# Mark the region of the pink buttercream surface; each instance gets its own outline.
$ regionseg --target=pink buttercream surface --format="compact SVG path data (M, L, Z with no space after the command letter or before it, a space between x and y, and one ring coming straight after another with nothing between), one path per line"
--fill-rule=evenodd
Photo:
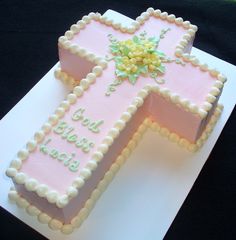
M75 76L73 77L77 80L80 80L85 77L86 77L87 73L92 71L92 69L95 65L95 64L90 62L85 59L81 58L78 59L78 56L75 55L68 51L63 48L59 47L59 53L60 63L64 72L65 72L71 76Z
M77 173L72 172L59 161L43 154L38 149L33 153L29 157L23 164L21 171L43 183L63 194L71 184L80 171L86 164L90 160L92 155L114 124L121 116L138 93L146 84L158 85L152 78L144 77L140 77L135 85L131 85L128 81L124 81L110 97L104 95L108 87L115 78L115 73L114 63L112 60L103 72L83 95L69 110L61 120L67 122L70 126L76 129L72 132L79 136L79 138L85 137L92 141L96 144L89 153L84 153L72 143L69 143L59 135L52 132L47 135L45 139L53 139L48 145L49 148L56 148L62 152L73 153L75 154L74 160L80 160L80 165ZM173 63L166 64L166 72L163 76L166 83L160 86L165 87L198 105L200 107L213 84L215 79L206 72L202 72L199 68L195 67L188 63L184 66ZM110 33L120 40L130 38L131 34L125 34L118 32L113 29L93 20L85 29L80 31L72 41L102 57L109 53L109 43L107 35ZM186 29L152 17L143 25L138 32L142 32L146 30L149 36L158 36L161 30L169 27L172 29L166 35L165 39L160 42L159 49L165 52L167 56L173 57L175 47L185 33ZM81 125L81 122L72 120L71 117L75 111L81 108L85 109L84 116L88 117L93 120L104 120L104 124L100 126L100 133L94 133L88 130L88 128ZM196 135L200 124L200 119L196 119L192 124L193 128L188 130L186 134L181 129L183 125L177 124L178 128L174 130L181 135L181 130L191 142ZM157 119L159 113L154 109L159 107L154 101L150 106L149 111ZM179 124L183 119L181 115L176 116L174 121ZM165 101L162 105L162 112L166 111L168 107ZM60 56L63 60L63 51ZM165 127L165 120L163 124Z
M119 40L130 39L134 34L125 33L119 32L121 31L116 30L112 27L99 22L93 20L90 24L86 25L85 29L81 29L79 34L75 35L75 36L72 40L73 43L75 43L91 52L95 53L96 55L104 57L108 52L108 47L110 44L108 34L112 34L114 36ZM174 51L176 46L180 41L183 36L187 31L182 27L177 27L177 25L153 17L149 17L151 18L143 24L135 34L136 35L146 31L148 36L154 36L158 37L162 29L166 29L170 28L171 29L166 36L160 43L158 49L164 51L168 56L173 57L174 55Z
M191 64L188 64L184 67L174 63L165 64L167 68L165 75L162 76L167 82L162 86L167 88L183 97L187 98L196 104L201 106L207 94L214 83L215 78L211 77L208 72L204 72ZM108 34L114 35L118 40L122 40L131 38L133 34L122 33L114 29L110 26L107 26L97 21L93 21L85 27L87 28L81 30L71 41L93 53L100 56L110 55L109 48L110 43L109 41ZM184 28L157 18L152 17L146 22L145 22L135 34L138 34L146 31L149 37L155 36L158 37L162 29L170 28L171 30L166 34L165 38L161 40L158 49L164 52L169 57L173 59L175 58L174 54L176 45L179 43L186 31ZM64 56L60 57L63 62Z
M84 187L79 190L79 195L70 201L70 204L63 208L59 208L55 205L53 205L43 198L41 198L35 193L27 191L22 185L14 184L18 192L22 196L43 212L45 212L51 216L65 223L69 223L74 216L78 214L79 210L83 207L85 202L90 196L93 190L97 187L98 183L103 177L106 172L107 172L111 165L116 159L122 150L127 144L139 126L143 121L146 115L146 108L147 102L141 107L140 107L131 121L129 121L124 131L121 132L116 141L112 145L104 156L103 161L99 164L97 169L92 175L85 183Z

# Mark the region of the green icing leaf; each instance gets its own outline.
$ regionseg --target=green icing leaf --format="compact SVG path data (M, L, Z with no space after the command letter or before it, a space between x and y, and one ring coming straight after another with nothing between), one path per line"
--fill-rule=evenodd
M126 46L125 45L123 50L124 51L122 51L125 56L129 56L128 55L130 51L128 47Z
M117 77L122 78L127 78L128 77L127 73L121 70L117 69L116 68L115 72L117 76Z
M120 56L115 56L115 61L118 63L122 63L122 57Z
M159 57L165 57L166 56L163 52L156 50L156 54L157 53Z
M130 83L134 85L136 83L137 79L137 75L135 74L130 74L128 75L129 81Z
M137 69L138 74L146 74L148 71L148 66L146 65L141 65L139 66L138 67L138 71Z
M157 69L157 71L158 71L162 73L162 74L165 73L165 66L161 65L155 69Z
M146 51L151 54L157 52L153 49L149 49L149 50Z
M133 42L137 43L135 44L140 44L140 42L139 38L135 35L133 38Z
M147 41L149 41L155 44L155 46L158 42L158 39L155 37L151 37L147 39L149 40Z
M115 53L119 53L119 49L118 46L113 44L114 45L110 45L111 52L117 54Z

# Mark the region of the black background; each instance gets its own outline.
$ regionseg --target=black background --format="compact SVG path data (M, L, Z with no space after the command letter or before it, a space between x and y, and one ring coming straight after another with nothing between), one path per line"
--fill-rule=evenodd
M231 0L221 1L217 0L207 1L160 1L143 1L139 0L119 1L78 1L67 0L61 1L47 0L35 1L6 1L0 1L0 119L43 77L43 75L58 61L57 46L57 40L69 27L83 16L93 11L103 13L108 9L112 9L134 18L151 6L191 21L199 27L194 44L194 46L228 62L236 65L236 1ZM236 206L236 190L235 135L236 111L234 110L210 156L193 187L166 235L164 239L236 239ZM14 239L18 237L25 239L43 239L45 238L0 208L0 239Z

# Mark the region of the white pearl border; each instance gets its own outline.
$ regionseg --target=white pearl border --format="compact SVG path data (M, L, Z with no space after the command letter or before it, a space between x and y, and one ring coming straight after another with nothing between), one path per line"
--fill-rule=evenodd
M60 230L64 234L68 234L72 233L75 228L79 228L83 222L88 216L97 201L101 195L103 193L118 171L138 144L147 128L151 128L151 129L160 133L161 135L166 137L170 140L177 143L182 147L186 147L189 151L195 151L203 145L212 131L222 111L222 105L218 105L207 126L205 131L198 140L196 144L192 144L185 139L181 138L175 133L170 133L168 129L160 127L157 123L153 122L147 117L135 133L132 138L113 164L111 166L97 186L93 191L88 200L86 201L84 206L74 218L72 219L70 224L64 224L58 220L52 218L47 214L41 211L18 194L14 188L10 190L8 195L10 200L16 203L18 207L26 209L27 213L33 216L36 216L41 223L46 224L53 230Z

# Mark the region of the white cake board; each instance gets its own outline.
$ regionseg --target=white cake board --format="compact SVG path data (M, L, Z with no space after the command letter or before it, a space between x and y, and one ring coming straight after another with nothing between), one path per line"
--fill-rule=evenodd
M8 201L7 194L13 182L5 176L5 171L14 155L41 126L47 118L54 110L69 91L62 83L54 78L54 66L31 90L0 122L1 145L0 152L0 205L8 211L40 233L50 239L74 239L95 240L99 239L108 240L127 240L132 239L141 240L145 239L152 240L162 239L170 226L195 181L232 111L236 101L236 78L236 67L197 49L193 48L192 54L196 55L202 62L207 62L210 66L221 70L228 78L220 102L224 104L224 111L209 139L200 151L196 153L190 153L164 138L149 130L115 178L101 197L87 219L81 227L68 236L51 230L45 225L39 223L36 218L30 216L24 211ZM116 20L121 20L127 23L131 20L113 11L108 10L106 15Z

